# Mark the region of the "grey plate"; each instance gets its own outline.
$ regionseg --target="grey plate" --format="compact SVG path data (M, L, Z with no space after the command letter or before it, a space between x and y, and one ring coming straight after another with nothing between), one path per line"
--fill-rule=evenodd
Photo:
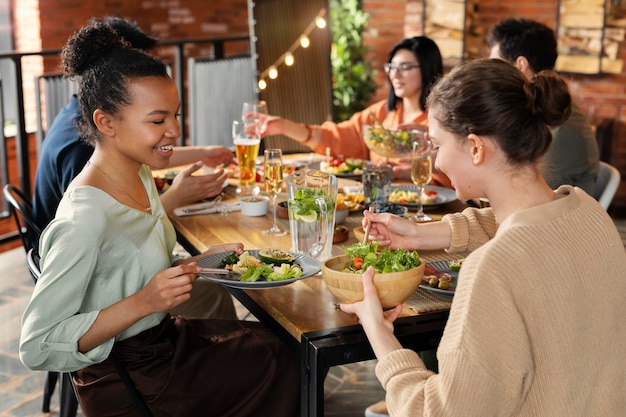
M452 296L454 295L458 278L458 272L451 271L448 264L448 260L443 261L427 262L427 264L440 272L444 272L450 274L452 277L450 288L446 290L431 287L427 284L421 284L420 287L430 291L448 296Z
M427 203L423 204L424 209L433 208L449 203L453 201L457 200L456 194L455 190L443 187L437 186L427 186L426 189L434 190L438 192L437 199L435 203ZM391 190L397 190L417 192L417 187L414 185L392 185ZM394 202L394 204L405 206L409 208L417 208L419 203L400 203Z
M203 273L197 274L200 278L225 285L230 287L246 289L255 289L276 287L286 285L294 282L298 280L312 276L318 273L321 269L321 264L318 260L302 254L291 253L296 257L294 262L302 266L303 273L302 277L278 281L267 281L245 282L238 281L240 275L234 274L225 279L222 275L205 274ZM223 252L214 254L198 259L197 264L202 267L213 268L219 268L221 260L232 252ZM258 258L258 250L246 250L251 255Z
M345 179L361 181L362 179L362 174L332 174L334 175L339 179Z

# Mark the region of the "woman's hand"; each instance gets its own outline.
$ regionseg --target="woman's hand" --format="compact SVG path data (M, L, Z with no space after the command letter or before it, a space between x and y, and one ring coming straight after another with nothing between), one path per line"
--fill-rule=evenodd
M144 306L149 310L146 315L158 312L168 311L189 299L193 283L197 277L196 273L202 270L194 263L188 264L181 264L164 270L157 273L141 291Z
M263 137L274 135L283 134L284 132L284 119L278 116L275 116L262 113L253 113L258 119L261 126L261 130L260 134Z
M374 276L374 269L371 265L362 276L364 295L364 300L350 304L340 304L341 310L347 313L357 315L377 357L381 358L391 351L402 348L400 344L393 334L394 328L393 323L399 316L402 310L402 305L397 306L387 314L384 314L377 292L373 282Z
M415 223L407 219L387 213L376 214L368 211L364 211L364 218L362 222L364 229L369 221L373 221L370 231L369 240L376 241L380 241L381 246L387 246L391 249L396 249L400 248L408 250L438 250L450 248L452 241L452 233L450 225L447 221L438 221L423 223Z
M167 189L164 194L170 192L174 192L179 205L183 204L196 202L200 200L218 195L223 191L224 184L227 179L227 175L225 171L221 169L217 169L209 174L197 175L192 174L202 168L203 164L201 161L188 167L179 173L173 180L171 187Z
M235 162L235 158L233 152L227 148L222 146L204 146L197 152L196 156L205 166L209 166L214 167L224 164L231 164Z
M366 210L364 216L362 223L365 229L368 223L372 222L369 236L369 240L376 241L380 241L381 246L387 246L391 249L396 249L400 248L407 249L416 249L416 236L418 232L417 225L413 222L407 219L387 213L373 213Z

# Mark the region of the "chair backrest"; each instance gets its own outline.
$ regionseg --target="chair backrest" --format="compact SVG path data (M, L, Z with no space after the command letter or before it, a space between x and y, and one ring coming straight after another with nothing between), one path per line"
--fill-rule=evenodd
M35 223L33 216L32 205L29 198L17 187L11 184L8 184L3 187L4 198L10 205L11 213L14 218L25 251L28 252L32 247L35 241L37 243L41 231Z
M64 78L61 73L47 73L35 77L35 99L37 120L36 141L38 157L45 134L56 116L69 101L70 97L77 92L77 82Z
M621 179L621 174L616 168L605 162L600 161L600 166L596 182L594 193L594 197L607 211L619 186Z
M189 104L188 110L191 144L199 146L218 145L233 148L232 129L232 122L241 118L242 106L243 102L252 100L257 98L256 89L256 79L254 61L250 56L238 56L224 59L203 59L189 58L188 63Z
M39 256L37 250L32 248L27 251L27 262L29 271L36 281L40 278L41 274L39 263Z

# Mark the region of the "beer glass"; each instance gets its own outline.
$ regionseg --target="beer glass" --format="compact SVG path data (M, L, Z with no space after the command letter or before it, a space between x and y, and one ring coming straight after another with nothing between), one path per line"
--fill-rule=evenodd
M232 135L239 167L239 185L237 189L237 194L242 195L255 195L259 193L260 189L256 182L256 159L258 155L260 144L260 138L257 136L249 136L246 132L242 122L235 120L232 127Z

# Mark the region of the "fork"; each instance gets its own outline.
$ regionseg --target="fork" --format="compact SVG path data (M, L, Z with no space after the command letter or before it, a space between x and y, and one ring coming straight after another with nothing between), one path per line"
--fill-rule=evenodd
M186 214L188 214L206 210L214 207L222 200L222 196L221 194L218 196L213 200L204 205L198 207L192 208L184 208L182 211Z

